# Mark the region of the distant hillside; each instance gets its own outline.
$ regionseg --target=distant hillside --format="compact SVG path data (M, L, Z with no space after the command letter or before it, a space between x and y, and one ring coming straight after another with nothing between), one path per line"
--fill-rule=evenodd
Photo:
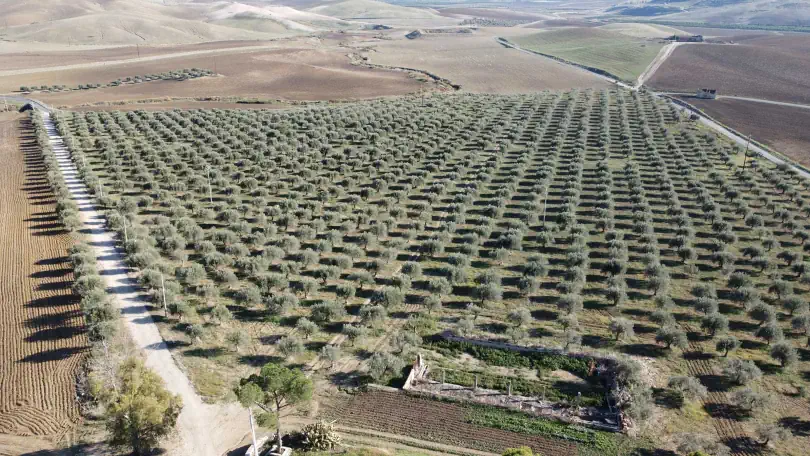
M810 26L810 2L793 0L684 0L680 1L666 0L629 0L606 10L610 15L670 21L699 22L723 24L748 24L790 26Z
M303 11L280 5L215 1L188 2L148 0L0 0L0 9L4 22L0 22L0 39L12 41L27 41L78 44L126 45L135 44L174 44L229 40L260 40L313 32L318 30L347 28L353 24L326 15Z
M437 17L438 15L426 9L415 8L393 5L379 1L373 0L341 0L343 1L327 2L323 4L309 9L309 11L338 18L347 19L432 19Z

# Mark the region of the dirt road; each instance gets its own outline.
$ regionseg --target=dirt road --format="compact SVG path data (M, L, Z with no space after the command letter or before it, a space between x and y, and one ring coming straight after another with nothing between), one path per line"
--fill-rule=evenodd
M802 109L810 109L810 105L784 102L755 98L734 96L718 95L717 98L720 99L731 99L743 101L748 101L752 102L769 104L781 106L797 108Z
M684 44L682 43L672 42L662 48L658 55L643 73L639 77L635 86L636 89L642 86L661 66L669 57L679 45Z
M144 353L147 366L156 371L165 382L168 389L183 399L183 410L177 422L177 435L170 452L178 455L219 456L237 444L243 434L248 422L246 411L236 404L212 405L203 403L185 374L179 368L146 307L147 300L137 286L137 282L125 264L123 252L117 247L113 234L105 229L104 219L80 178L62 139L58 134L49 113L45 113L44 118L52 146L65 180L82 215L84 226L81 232L87 236L88 243L96 249L99 269L106 282L110 296L116 301L121 311L121 315L135 343Z
M701 113L690 108L676 103L676 106L681 110L695 114L699 117L699 121L706 126L725 136L743 148L747 147L769 161L778 165L787 163L790 166L802 177L810 179L810 173L788 162L753 143L749 144L749 140L731 131L722 125L706 117Z

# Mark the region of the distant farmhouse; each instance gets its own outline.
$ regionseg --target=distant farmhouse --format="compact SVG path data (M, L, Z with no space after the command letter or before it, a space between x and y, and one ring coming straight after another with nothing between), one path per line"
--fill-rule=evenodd
M703 35L699 35L683 36L674 35L666 39L674 42L695 43L699 43L704 41Z
M717 90L715 89L710 89L702 88L697 91L697 92L695 96L696 98L705 99L716 99L717 97Z

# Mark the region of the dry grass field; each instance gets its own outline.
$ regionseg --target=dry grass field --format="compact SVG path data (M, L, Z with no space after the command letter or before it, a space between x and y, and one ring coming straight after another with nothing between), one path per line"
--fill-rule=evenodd
M699 87L717 88L721 95L735 95L789 102L810 103L810 37L802 33L782 36L764 36L747 39L736 45L687 45L678 47L647 83L656 90L693 92Z
M472 34L455 34L427 35L415 40L401 38L380 42L367 54L371 63L420 69L428 71L460 85L463 91L482 93L527 93L539 91L589 87L598 88L607 87L607 83L588 72L536 56L505 48L494 40L496 35L503 32L516 33L517 29L486 28Z
M90 83L103 83L122 78L150 73L157 73L184 68L198 68L215 69L220 76L183 81L159 81L92 90L54 93L37 93L38 98L53 106L73 106L103 102L117 102L167 97L235 97L300 100L356 99L405 94L418 91L421 83L404 72L370 69L352 65L343 50L301 42L296 48L291 45L282 48L222 55L199 55L118 65L0 77L0 92L18 90L20 86L61 84L71 86Z
M734 99L700 100L690 98L685 100L698 107L719 121L745 134L751 134L753 138L788 156L794 160L806 166L810 167L810 114L810 110L805 109L759 103Z
M29 120L5 114L0 119L0 187L0 231L4 235L0 250L0 275L4 278L0 283L0 344L3 354L0 358L0 453L20 448L21 442L15 435L36 446L61 439L79 420L79 411L75 395L75 375L87 344L77 300L71 291L72 274L66 255L71 240L58 224L53 198L48 189L38 152L33 147L33 138L19 127Z

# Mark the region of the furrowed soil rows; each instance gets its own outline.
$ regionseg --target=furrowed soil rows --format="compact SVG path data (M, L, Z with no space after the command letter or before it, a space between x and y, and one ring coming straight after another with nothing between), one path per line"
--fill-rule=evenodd
M28 119L6 117L0 123L0 195L0 231L4 236L0 248L0 298L0 350L0 450L3 446L2 433L23 436L48 436L56 440L73 426L80 417L75 395L75 375L87 345L77 298L71 291L72 274L66 255L71 241L69 235L60 227L55 211L55 201L47 185L42 162L30 132Z
M334 419L339 419L339 425L354 426L390 433L410 436L421 439L500 453L506 448L527 445L543 454L559 456L577 455L577 448L574 443L482 427L467 423L465 419L466 409L459 405L408 396L400 393L385 391L371 391L353 396L329 412Z

